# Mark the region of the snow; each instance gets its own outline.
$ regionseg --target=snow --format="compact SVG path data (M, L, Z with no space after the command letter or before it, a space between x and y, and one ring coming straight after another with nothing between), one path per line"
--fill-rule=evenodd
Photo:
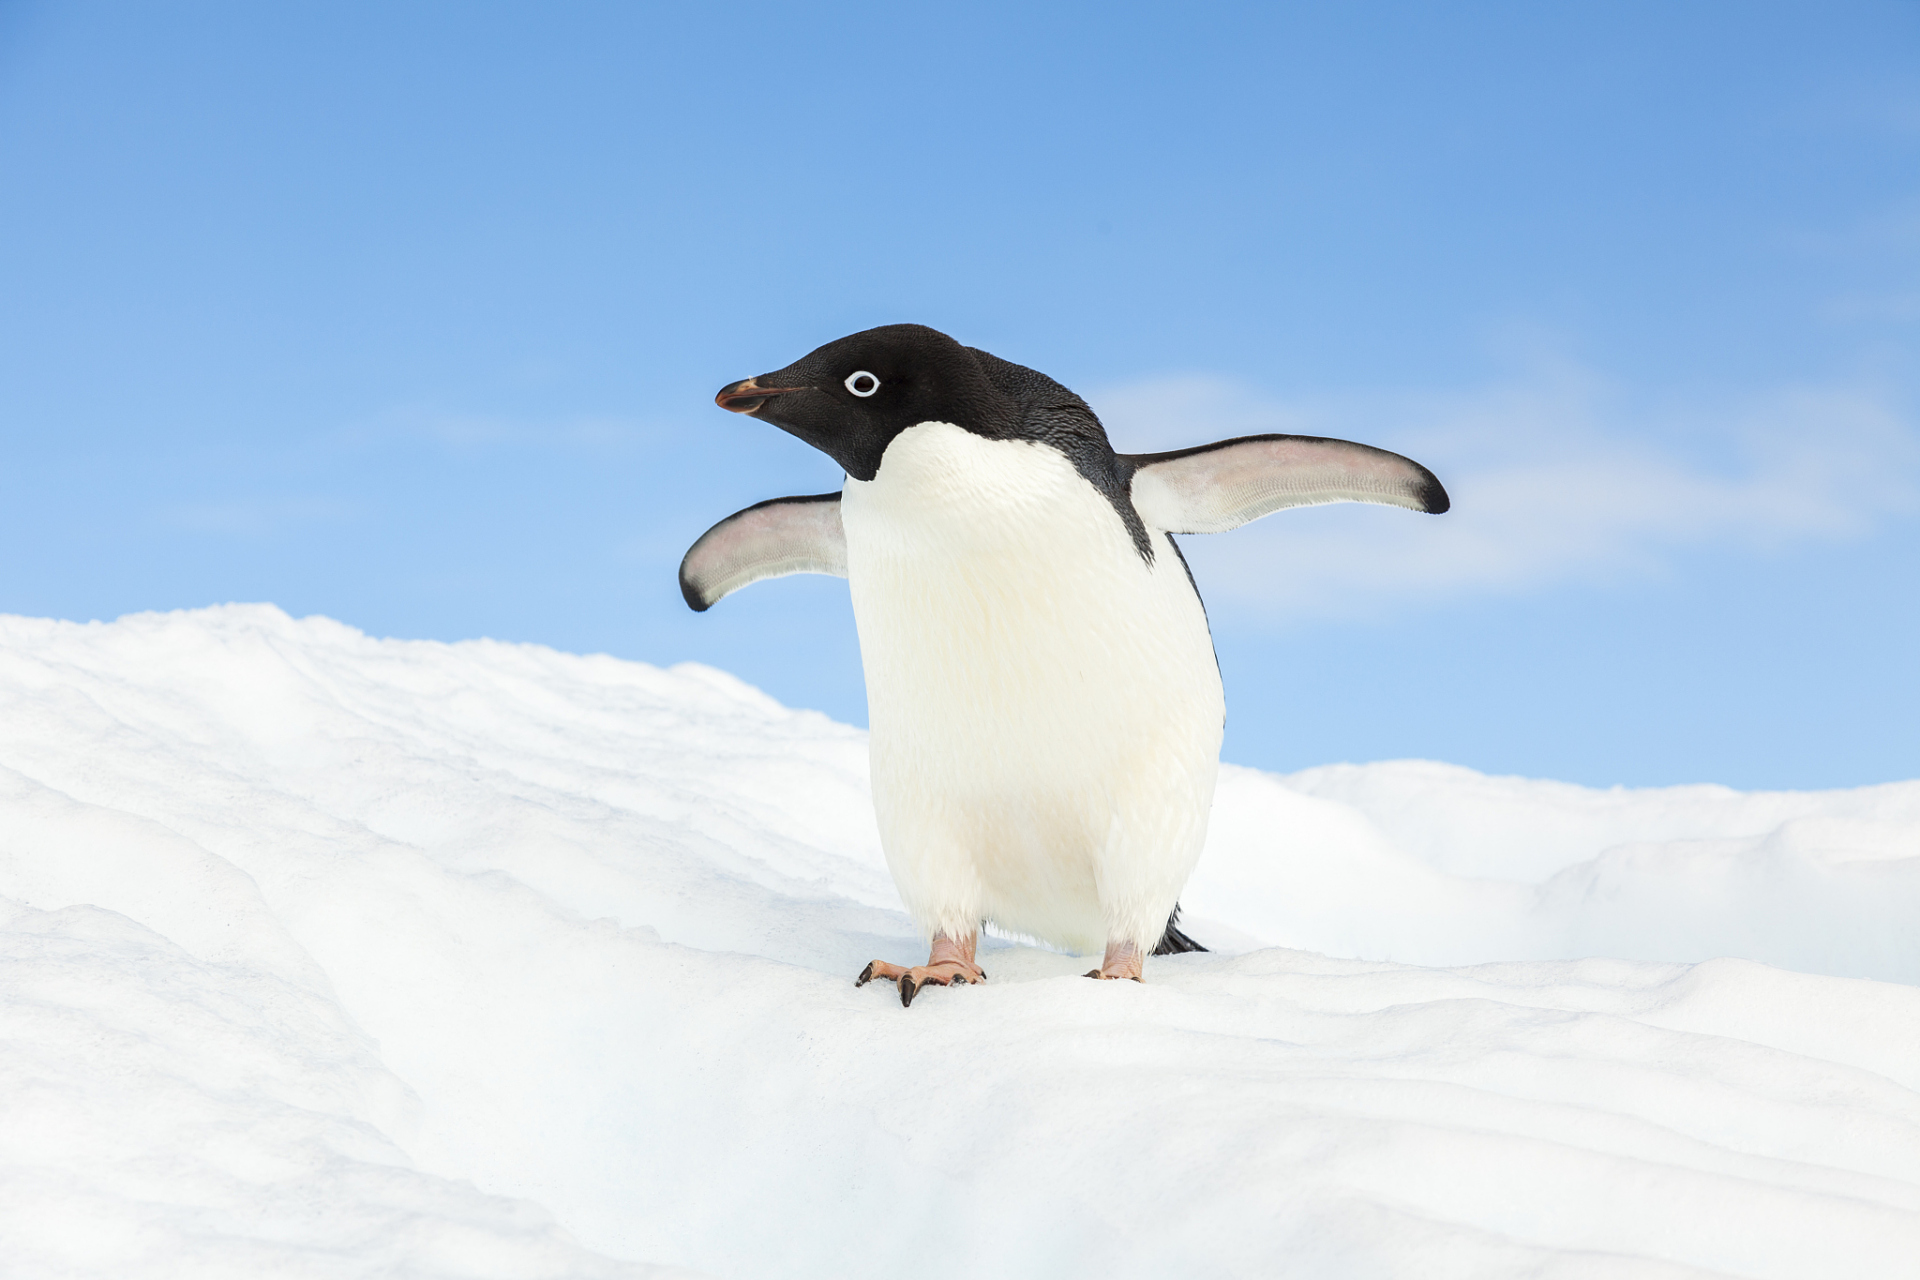
M1225 769L1207 857L1185 899L1191 912L1216 916L1264 942L1435 965L1598 956L1694 962L1730 955L1809 972L1920 984L1920 781L1821 793L1742 793L1715 786L1596 791L1561 783L1484 776L1452 765L1405 761L1363 766L1328 766L1281 778L1244 769Z
M1285 777L1227 768L1186 921L1215 953L1155 959L1145 986L1080 980L1086 961L994 938L984 987L926 993L905 1011L890 991L850 984L866 960L923 955L884 869L866 796L864 736L697 665L666 669L511 644L378 641L329 620L235 606L89 625L0 617L0 1275L642 1277L681 1267L719 1276L1902 1276L1920 1249L1920 781L1840 792L1743 794L1715 787L1599 791L1417 762L1330 767Z

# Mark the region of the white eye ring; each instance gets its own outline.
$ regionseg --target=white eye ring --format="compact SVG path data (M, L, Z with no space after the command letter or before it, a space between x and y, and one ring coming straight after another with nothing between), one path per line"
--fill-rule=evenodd
M873 395L879 390L881 383L877 376L865 370L860 370L849 375L845 380L844 385L849 392L857 397L865 398ZM858 384L863 378L871 384L863 391Z

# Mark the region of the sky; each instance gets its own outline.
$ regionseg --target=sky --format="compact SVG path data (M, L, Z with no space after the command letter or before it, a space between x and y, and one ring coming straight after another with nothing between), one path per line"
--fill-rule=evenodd
M1228 696L1227 760L1271 769L1408 757L1598 785L1854 786L1920 775L1920 6L1892 3L1037 5L0 4L0 612L84 620L245 600L334 617L379 636L500 639L727 668L789 704L865 722L858 654L844 582L806 577L761 584L694 616L674 583L679 555L710 523L760 498L836 488L834 464L774 429L714 408L713 391L865 326L915 320L1053 376L1088 398L1123 451L1165 449L1258 430L1341 436L1400 450L1436 470L1455 500L1442 518L1357 505L1290 512L1185 546L1209 608Z

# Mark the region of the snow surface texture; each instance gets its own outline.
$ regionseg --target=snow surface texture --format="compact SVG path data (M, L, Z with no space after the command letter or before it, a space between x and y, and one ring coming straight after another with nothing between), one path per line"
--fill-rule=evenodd
M0 617L0 1275L27 1277L650 1277L662 1263L724 1276L1892 1277L1913 1275L1920 1255L1920 988L1920 782L1822 794L1741 794L1713 787L1603 792L1418 763L1323 768L1286 778L1227 769L1208 851L1187 897L1189 930L1218 951L1153 960L1147 985L1085 982L1086 961L996 939L985 987L927 991L906 1011L890 989L851 985L867 959L924 956L882 864L866 795L864 736L695 665L668 670L522 645L376 641L338 624L249 605L85 625Z

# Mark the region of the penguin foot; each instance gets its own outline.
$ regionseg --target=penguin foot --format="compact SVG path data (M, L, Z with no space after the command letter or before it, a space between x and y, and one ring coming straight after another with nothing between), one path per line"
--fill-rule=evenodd
M1131 975L1120 973L1110 973L1104 972L1100 969L1092 969L1082 976L1092 979L1113 980L1129 979L1138 983L1144 983L1143 977L1138 975Z
M915 995L923 988L930 985L966 985L984 981L986 974L976 967L969 968L953 962L907 968L876 959L868 965L856 981L856 987L878 978L896 982L903 1006L910 1006Z
M929 985L967 985L985 981L987 974L973 961L977 934L958 941L936 933L928 962L924 965L909 968L881 960L870 961L856 980L856 987L877 979L885 979L896 983L903 1007L909 1007L920 990Z
M1109 980L1130 979L1137 982L1144 982L1142 975L1144 957L1140 948L1131 942L1119 943L1109 942L1101 966L1084 974L1088 978Z

